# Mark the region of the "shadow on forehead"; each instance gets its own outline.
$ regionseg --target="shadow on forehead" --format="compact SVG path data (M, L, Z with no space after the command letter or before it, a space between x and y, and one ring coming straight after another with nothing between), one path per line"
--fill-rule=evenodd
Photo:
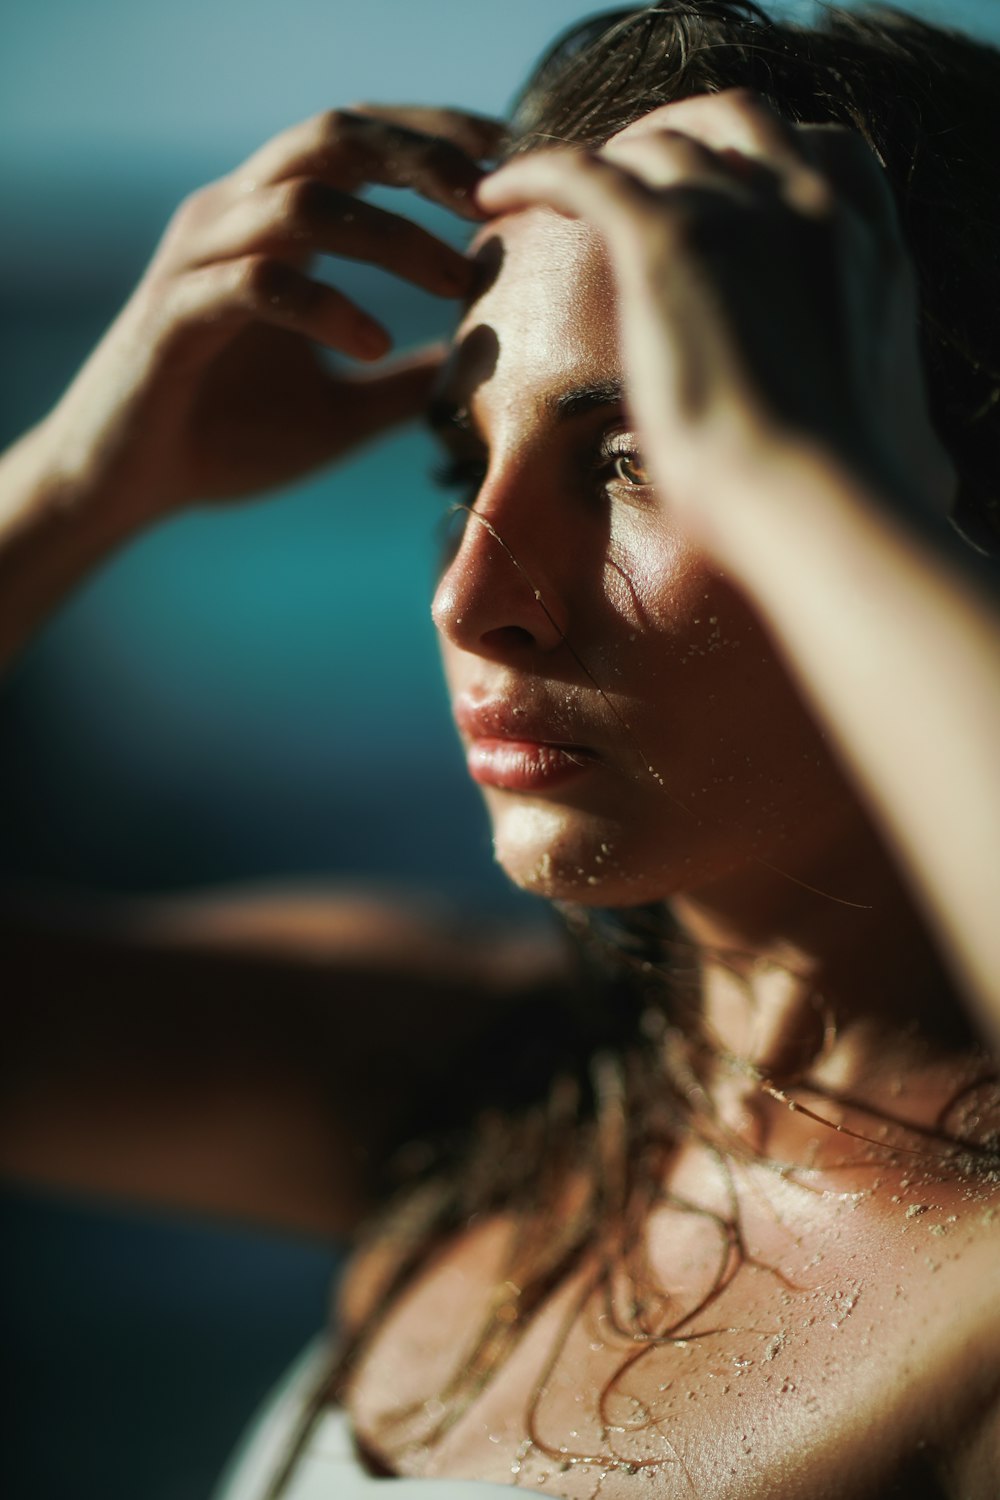
M493 286L499 275L505 256L505 250L503 242L499 235L493 234L480 245L474 254L474 264L475 270L471 293L466 303L467 312Z
M481 322L457 339L447 361L440 385L430 400L427 416L432 429L439 432L449 429L470 430L472 426L469 409L475 391L492 377L499 359L500 345L495 329Z

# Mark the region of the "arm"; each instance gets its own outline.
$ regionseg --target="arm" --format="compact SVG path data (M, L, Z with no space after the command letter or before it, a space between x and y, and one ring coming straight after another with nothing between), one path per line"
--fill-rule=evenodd
M1000 1038L1000 940L996 918L996 852L1000 845L1000 621L993 605L940 544L954 476L927 417L918 352L912 278L887 189L867 148L843 131L788 128L752 97L738 93L683 101L645 117L598 152L545 152L515 160L483 185L478 196L487 211L502 213L539 203L590 221L606 240L616 278L629 397L667 525L682 526L752 600L889 837L991 1039Z
M339 901L324 903L322 956L303 933L301 910L222 905L102 913L84 923L47 914L0 914L5 1010L2 1164L13 1174L316 1227L351 1220L371 1180L370 1164L391 1141L394 1119L410 1091L410 1057L429 1029L450 1023L453 998L470 983L467 962L443 936L420 935L416 918ZM370 109L326 114L280 135L229 177L195 194L181 207L134 295L53 412L0 462L0 664L5 665L71 587L136 532L201 500L223 501L291 480L421 409L438 361L435 353L385 366L366 378L327 367L317 345L365 360L383 355L390 340L368 314L308 274L312 254L338 254L370 260L441 296L461 296L470 284L466 258L419 227L353 196L366 181L409 187L469 215L481 157L496 147L496 125L447 111Z
M447 1060L504 1009L559 989L562 957L542 941L464 930L418 904L321 891L213 892L197 898L36 905L10 902L0 922L6 974L17 978L8 994L0 1072L0 1168L8 1177L323 1234L344 1234L371 1206L384 1165L427 1090L448 1089Z
M896 849L953 964L960 986L977 1007L985 1036L1000 1047L1000 932L997 877L1000 823L1000 617L989 600L958 570L892 518L884 490L819 450L791 451L769 457L758 473L730 474L727 487L732 505L726 558L738 556L738 575Z
M468 292L472 271L466 258L419 226L353 196L366 181L411 187L437 202L474 217L470 194L482 172L476 161L496 145L498 126L443 110L371 110L324 114L280 135L229 176L195 193L179 208L137 290L54 410L0 462L0 668L86 572L137 531L196 502L227 500L289 482L422 409L438 362L434 353L401 360L366 378L327 368L320 346L363 361L377 360L390 348L390 337L368 313L308 274L313 255L330 254L371 261L444 298Z

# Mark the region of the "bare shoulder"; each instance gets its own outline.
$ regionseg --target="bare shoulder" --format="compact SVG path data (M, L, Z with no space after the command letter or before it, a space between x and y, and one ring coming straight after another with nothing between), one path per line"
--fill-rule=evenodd
M995 1369L992 1395L984 1404L984 1409L974 1414L967 1437L962 1442L952 1461L953 1493L960 1496L989 1497L996 1493L997 1477L1000 1473L1000 1369Z

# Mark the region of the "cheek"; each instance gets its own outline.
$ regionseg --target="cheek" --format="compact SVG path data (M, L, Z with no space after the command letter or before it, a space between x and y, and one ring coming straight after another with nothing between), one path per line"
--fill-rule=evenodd
M639 512L619 516L613 524L605 572L605 598L616 623L597 652L604 680L654 765L668 775L672 787L695 807L704 808L711 802L727 818L783 785L791 788L829 766L824 737L808 711L753 611L720 571L678 535L665 534L661 520Z
M725 675L726 665L748 649L759 657L762 635L755 621L720 573L679 534L666 531L659 517L628 511L614 519L605 563L604 586L606 604L615 626L604 633L603 652L628 680L628 690L662 712L667 707L659 691L650 691L654 682L667 675L675 690L706 676Z

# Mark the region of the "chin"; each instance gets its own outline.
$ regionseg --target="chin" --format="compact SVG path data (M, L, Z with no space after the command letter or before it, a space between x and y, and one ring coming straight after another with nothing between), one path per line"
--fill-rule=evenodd
M614 818L581 815L578 811L539 802L519 801L494 812L494 857L514 884L528 892L548 900L597 907L628 907L660 900L674 893L679 881L662 862L662 845L658 855L650 849L648 835L640 840L628 825Z

